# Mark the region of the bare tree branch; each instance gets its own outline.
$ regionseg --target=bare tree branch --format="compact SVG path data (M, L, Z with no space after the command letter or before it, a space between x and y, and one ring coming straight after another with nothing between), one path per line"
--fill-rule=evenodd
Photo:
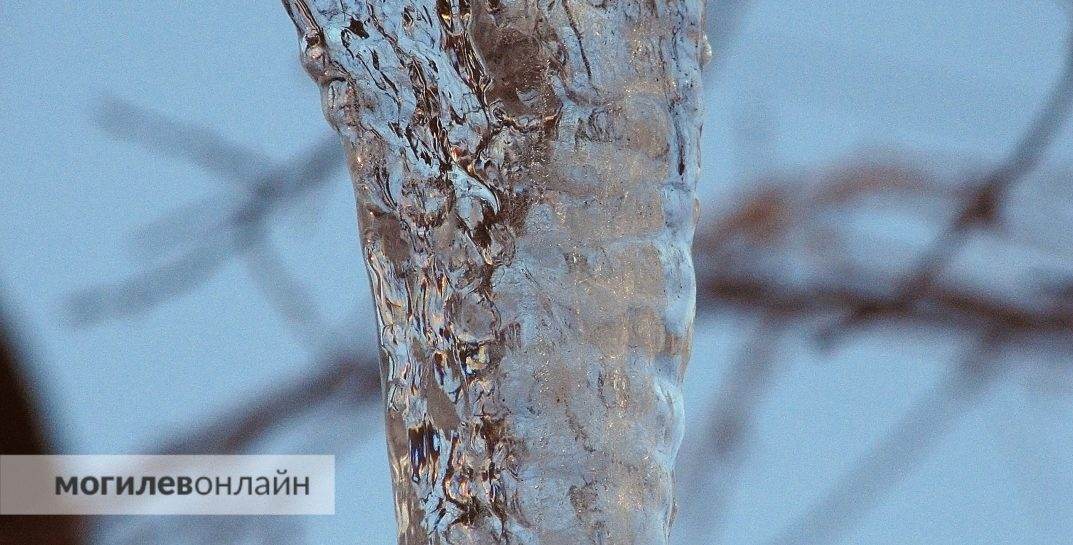
M828 334L866 321L888 309L905 308L933 287L937 278L966 243L968 232L973 228L994 225L998 218L1003 202L1011 187L1035 169L1068 119L1073 102L1073 34L1067 38L1062 71L1052 89L1049 97L1007 159L991 172L967 194L953 220L899 283L890 297L876 305L855 307L836 327L828 330Z
M186 248L181 254L124 281L93 287L74 295L69 302L69 311L75 325L86 325L147 310L165 300L200 285L234 255L245 254L265 265L276 265L266 259L265 223L271 215L321 184L343 163L337 137L328 136L294 161L281 165L270 165L251 152L206 129L184 125L160 115L138 109L128 104L112 101L105 122L109 130L152 143L165 143L157 149L195 161L216 173L241 180L238 186L243 190L232 199L208 199L186 207L148 226L145 236L155 254L167 256L181 246ZM283 296L282 291L302 292L297 282L281 280L277 283L260 283L270 290L270 299L282 305L284 316L293 325L297 309L293 302L299 295ZM266 170L259 176L255 170L258 166ZM308 343L308 334L299 334ZM302 312L308 318L313 314Z
M769 542L773 545L826 542L845 531L879 501L884 492L899 481L956 416L998 375L990 351L1000 344L999 338L1018 333L1059 333L1067 339L1073 330L1073 315L1068 304L1031 309L999 303L960 288L940 285L935 280L957 253L961 251L972 228L993 226L1008 189L1033 171L1068 116L1073 99L1073 39L1069 40L1063 71L1049 99L1007 160L965 194L954 220L918 260L909 274L899 281L891 297L860 287L867 283L838 280L827 285L803 287L794 282L773 283L771 276L735 273L719 267L703 269L699 280L699 308L715 308L729 304L792 316L805 317L852 311L822 336L878 319L917 320L985 332L980 345L959 367L950 379L919 401L894 430L800 518ZM753 207L740 207L721 225L722 230L702 238L709 246L701 252L734 252L733 243L742 236L762 244L771 241L794 220L787 216L787 196L778 192L757 193ZM849 188L875 189L855 180ZM719 429L710 440L714 445L721 441ZM718 506L725 497L725 491L716 498Z
M268 167L272 164L268 158L247 148L228 141L213 131L196 125L181 122L164 115L141 108L116 96L108 96L103 99L95 117L99 126L114 137L138 144L154 152L191 162L211 173L241 184L250 183L250 167Z
M247 248L244 255L248 270L260 287L266 298L277 310L302 342L312 351L321 350L321 338L328 327L320 315L316 306L304 285L287 270L282 258L270 244L258 244Z

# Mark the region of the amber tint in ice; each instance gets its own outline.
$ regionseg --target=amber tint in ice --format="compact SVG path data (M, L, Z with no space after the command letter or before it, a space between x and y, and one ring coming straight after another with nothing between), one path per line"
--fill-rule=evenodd
M285 3L301 34L303 64L321 87L326 118L342 136L356 190L361 237L378 312L389 454L401 544L665 545L674 510L672 468L682 433L680 384L689 352L695 292L690 246L696 217L695 188L699 165L699 71L704 53L700 0L290 0Z

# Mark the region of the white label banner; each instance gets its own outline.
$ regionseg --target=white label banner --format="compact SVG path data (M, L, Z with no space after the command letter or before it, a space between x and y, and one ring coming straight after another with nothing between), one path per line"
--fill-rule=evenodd
M332 455L55 455L39 456L1 455L0 460L0 515L331 515L335 513L335 461Z

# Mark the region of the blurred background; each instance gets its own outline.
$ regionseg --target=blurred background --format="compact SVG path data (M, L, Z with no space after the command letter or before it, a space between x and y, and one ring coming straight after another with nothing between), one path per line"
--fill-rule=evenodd
M1055 0L709 1L709 24L715 59L707 71L701 223L695 252L700 290L694 354L686 382L688 429L680 457L677 544L1073 544L1073 210L1073 125L1066 123L1073 93L1070 4ZM375 368L374 320L354 223L353 198L340 150L320 112L318 92L298 65L296 35L279 2L75 2L6 0L0 6L0 323L0 442L4 453L327 453L337 455L337 515L328 517L203 517L0 518L0 543L331 543L393 543L394 524Z

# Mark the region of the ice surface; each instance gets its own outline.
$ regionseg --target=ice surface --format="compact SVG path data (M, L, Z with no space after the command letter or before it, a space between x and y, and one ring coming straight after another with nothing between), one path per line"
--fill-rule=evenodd
M681 381L691 342L695 287L690 248L696 217L695 185L698 174L700 67L705 50L699 0L288 0L284 1L300 32L303 64L320 86L326 118L343 137L357 196L361 236L378 313L389 452L401 544L665 545L673 517L673 464L682 433Z

